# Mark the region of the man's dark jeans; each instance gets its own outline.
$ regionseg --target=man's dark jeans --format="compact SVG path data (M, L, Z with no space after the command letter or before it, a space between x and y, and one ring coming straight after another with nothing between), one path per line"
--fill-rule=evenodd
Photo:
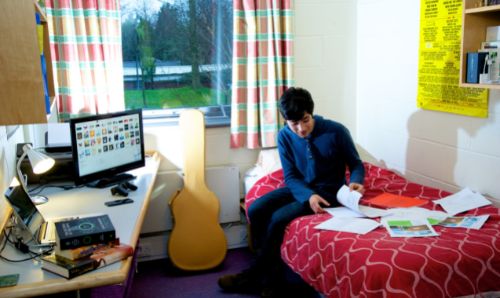
M250 222L251 233L253 245L257 252L257 258L255 264L256 269L263 275L264 283L271 282L280 282L284 277L284 264L280 255L280 249L286 227L292 220L300 216L311 214L313 213L308 202L301 203L295 200L289 188L285 186L270 192L253 202L248 211L248 215Z

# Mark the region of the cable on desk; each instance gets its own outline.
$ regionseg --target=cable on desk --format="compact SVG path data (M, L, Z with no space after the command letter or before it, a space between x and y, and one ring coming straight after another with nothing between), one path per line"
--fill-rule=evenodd
M30 195L37 195L41 193L44 189L49 188L60 188L64 190L68 190L76 188L81 188L85 185L74 186L76 185L58 185L46 184L42 184L44 185L39 185L29 190Z
M38 252L34 252L30 250L28 244L20 242L15 242L10 239L11 232L12 226L8 227L6 227L3 231L5 238L5 239L0 249L0 259L4 260L8 262L22 262L38 258L38 257L51 253L53 249L52 247L49 249L45 251ZM14 260L10 259L2 255L7 243L8 243L12 244L14 248L21 250L17 244L22 243L19 245L25 245L27 250L27 252L24 251L22 252L29 253L31 257L22 259ZM9 232L7 233L6 231L8 228Z

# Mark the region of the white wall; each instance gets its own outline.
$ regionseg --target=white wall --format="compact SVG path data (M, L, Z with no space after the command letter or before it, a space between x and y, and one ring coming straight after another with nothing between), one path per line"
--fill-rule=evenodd
M16 169L16 163L15 165L16 157L15 158L16 151L16 143L23 143L24 137L22 126L17 129L13 135L7 140L7 132L5 126L0 126L0 194L2 197L6 189L9 185L11 181L15 174ZM8 202L4 199L0 199L0 223L2 223L6 218Z
M418 109L416 105L418 61L420 0L296 0L296 37L295 44L296 66L296 86L302 86L310 90L317 104L316 113L344 123L350 130L364 159L397 171L412 181L453 191L467 186L500 200L500 189L497 185L500 180L500 91L490 91L489 118L483 119Z
M490 92L489 117L485 119L419 109L416 107L420 10L420 1L416 0L358 0L357 89L358 99L357 120L357 143L376 160L390 168L398 170L411 180L425 184L439 187L452 191L465 187L469 187L500 200L500 188L497 184L500 180L500 93L496 91Z
M356 0L295 0L295 41L294 45L296 86L303 87L310 91L315 101L315 113L322 116L339 121L348 127L354 136L356 132L356 28Z

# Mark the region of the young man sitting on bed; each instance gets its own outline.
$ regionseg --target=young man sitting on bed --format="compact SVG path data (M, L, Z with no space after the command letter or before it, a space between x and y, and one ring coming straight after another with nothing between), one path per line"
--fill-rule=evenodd
M286 288L285 277L286 266L280 257L280 249L286 226L295 218L306 215L324 212L323 207L339 205L336 198L337 191L346 183L345 175L346 165L350 171L350 189L363 193L364 167L348 130L340 123L313 114L314 103L309 92L305 89L292 87L285 91L279 102L280 111L286 122L286 126L280 130L278 137L278 149L283 169L286 186L268 193L254 202L248 209L253 244L257 251L255 263L248 269L239 274L222 276L218 282L220 287L227 292L260 292L262 296L284 297Z

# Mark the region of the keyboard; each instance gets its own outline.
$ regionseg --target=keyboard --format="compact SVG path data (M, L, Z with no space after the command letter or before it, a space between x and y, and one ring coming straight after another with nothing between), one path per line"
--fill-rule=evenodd
M56 235L55 222L51 221L42 224L40 228L39 235L39 242L43 244L48 244L57 242L56 241Z

